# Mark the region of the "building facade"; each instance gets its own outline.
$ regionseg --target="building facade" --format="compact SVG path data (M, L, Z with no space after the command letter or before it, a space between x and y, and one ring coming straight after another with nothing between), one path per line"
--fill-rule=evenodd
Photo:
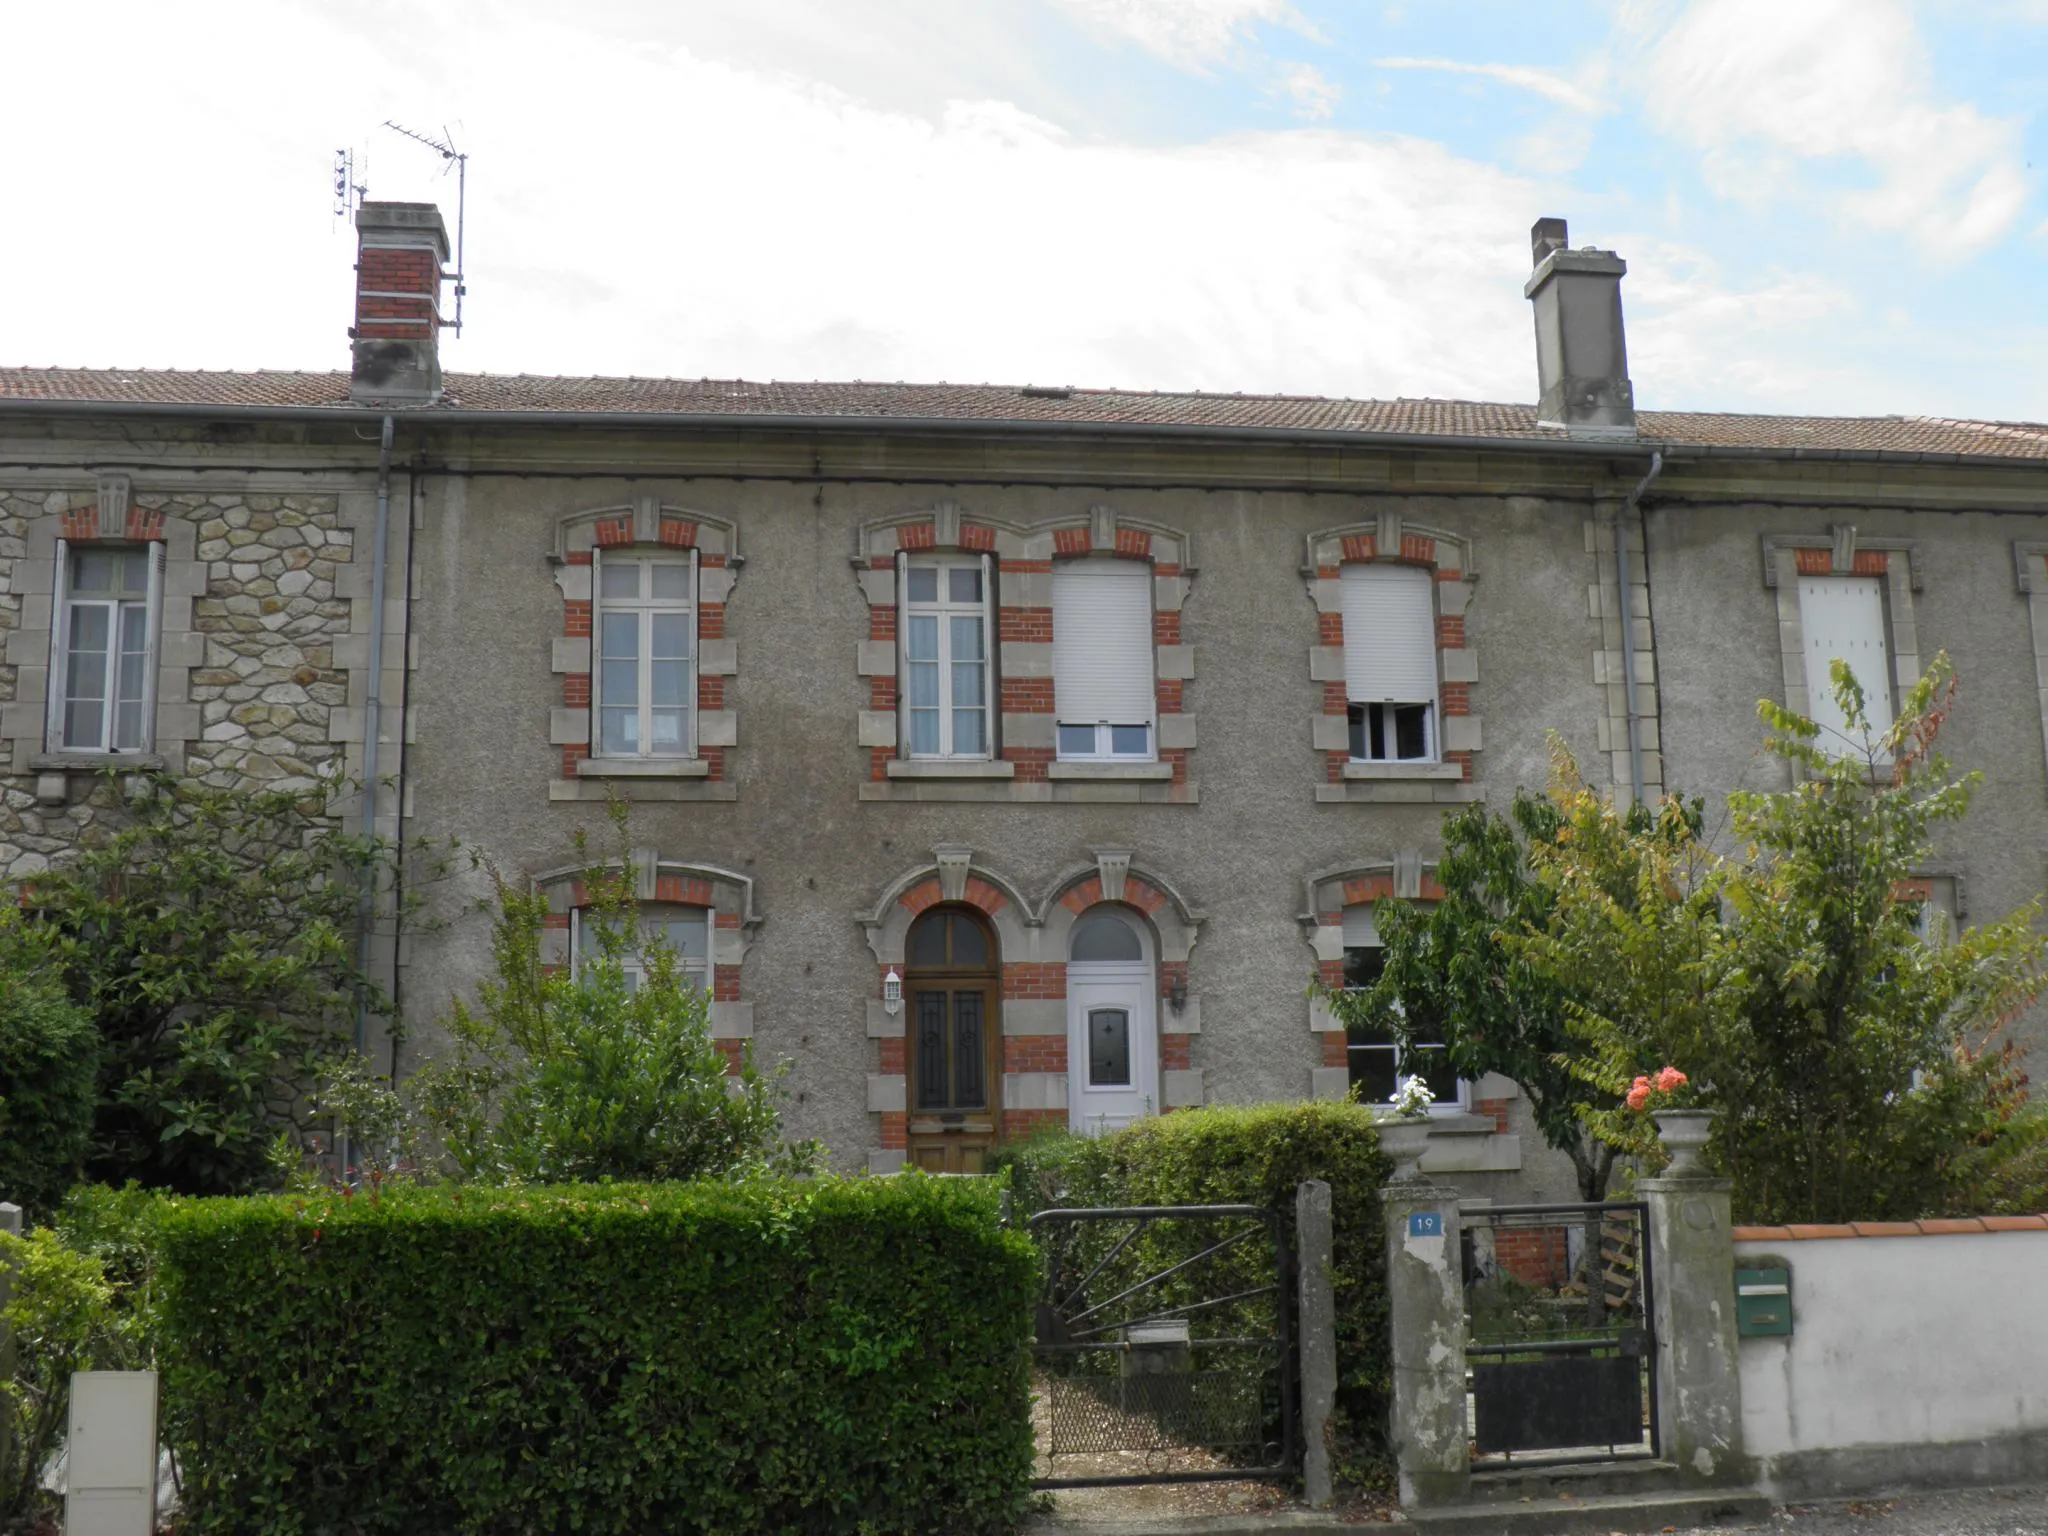
M606 846L608 802L628 802L636 890L705 988L728 1051L791 1062L789 1131L824 1138L841 1167L975 1169L989 1146L1047 1124L1099 1127L1188 1105L1381 1092L1403 1067L1390 1043L1348 1039L1308 997L1308 982L1370 975L1378 897L1429 899L1443 813L1544 783L1554 731L1593 781L1625 798L1773 783L1753 719L1759 697L1824 711L1811 686L1838 654L1897 695L1944 649L1963 680L1949 744L1988 777L1977 813L1925 873L1930 900L1964 921L2009 910L2040 890L2048 842L2048 427L1920 419L1801 419L1637 412L1625 363L1618 258L1569 248L1560 220L1534 231L1539 405L1138 394L1058 389L444 375L437 344L445 233L431 207L365 204L351 371L313 375L0 370L0 880L29 877L115 808L109 765L292 785L337 772L373 785L346 812L388 836L454 837L549 892L563 961L584 944L576 834ZM1543 1147L1506 1081L1440 1082L1439 1166L1479 1194L1572 1198L1569 1167ZM382 947L414 1034L372 1053L399 1071L437 1047L431 1020L489 964L481 917Z

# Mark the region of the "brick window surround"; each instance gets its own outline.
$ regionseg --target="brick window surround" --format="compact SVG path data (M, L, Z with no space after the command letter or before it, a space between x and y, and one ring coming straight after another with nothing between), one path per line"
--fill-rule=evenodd
M894 1172L902 1167L908 1138L907 1025L903 1011L891 1015L883 1003L883 980L891 969L903 970L907 935L915 918L938 904L963 904L984 914L997 937L1001 986L1002 1086L998 1136L1009 1141L1044 1125L1063 1126L1068 1122L1066 967L1071 928L1078 917L1100 903L1115 903L1140 917L1152 934L1159 990L1161 1107L1167 1111L1206 1102L1205 1070L1194 1065L1194 1036L1201 1031L1200 999L1189 991L1189 960L1203 917L1157 874L1134 869L1128 849L1094 849L1093 862L1067 871L1051 883L1035 906L1015 882L975 862L971 848L944 844L933 850L933 860L901 875L861 920L876 963L874 991L867 1003L868 1034L875 1043L874 1069L867 1077L867 1103L876 1131L866 1164L872 1172ZM1170 1002L1177 987L1183 995L1178 1012Z
M752 877L711 865L668 860L651 848L634 848L627 856L637 902L707 908L711 989L710 1032L728 1058L728 1071L737 1072L745 1044L754 1035L752 1003L741 999L743 962L762 918L755 910ZM540 874L535 882L549 899L541 955L543 963L556 966L570 963L571 912L589 906L585 865L573 865ZM618 869L619 861L608 861L602 868Z
M1762 540L1764 586L1775 593L1786 708L1810 716L1813 691L1830 686L1828 680L1807 678L1806 633L1800 602L1800 576L1852 576L1880 578L1884 594L1886 645L1895 702L1919 680L1921 670L1914 597L1923 587L1915 540L1862 536L1854 525L1836 524L1825 534L1764 534Z
M1305 908L1298 920L1315 958L1317 977L1328 986L1342 987L1344 979L1343 913L1347 906L1370 904L1389 897L1413 901L1438 901L1445 895L1430 862L1417 850L1401 850L1389 858L1368 858L1311 873L1304 881ZM1510 1120L1520 1088L1505 1078L1489 1075L1467 1086L1468 1107L1464 1112L1437 1116L1433 1122L1439 1134L1429 1154L1429 1172L1494 1172L1520 1169L1520 1136L1511 1132ZM1306 1021L1317 1047L1308 1085L1311 1098L1345 1099L1350 1091L1348 1044L1344 1027L1316 997L1309 998Z
M563 634L553 642L552 669L561 681L561 701L550 713L550 743L559 754L558 770L549 787L550 800L712 801L736 799L729 759L737 738L730 681L736 670L736 645L726 634L726 611L741 562L734 524L699 511L665 504L655 493L644 493L628 504L574 512L557 520L551 559L563 601ZM603 759L592 755L591 692L594 604L593 551L633 558L653 558L695 551L697 567L695 756L681 758Z
M932 506L862 523L851 562L869 608L869 633L857 648L857 671L868 683L869 701L860 718L858 738L867 771L859 792L863 800L1041 803L1197 803L1200 790L1190 768L1197 732L1187 696L1194 673L1194 651L1181 640L1181 613L1195 570L1185 532L1122 517L1103 505L1026 526L1010 524L943 500ZM1148 562L1152 570L1157 753L1154 763L1060 762L1057 755L1052 661L1054 561L1094 555ZM992 556L996 624L994 695L1000 706L993 759L985 761L911 761L900 743L897 560L900 552Z
M1314 796L1321 803L1392 802L1461 803L1483 798L1474 768L1481 741L1481 721L1473 711L1472 693L1478 681L1476 654L1466 643L1465 620L1475 574L1469 542L1450 532L1406 522L1399 512L1389 510L1373 520L1309 534L1303 576L1318 617L1318 643L1309 653L1311 679L1322 687L1322 704L1312 726L1312 745L1323 766ZM1438 762L1355 762L1351 760L1342 609L1342 570L1352 563L1391 563L1423 568L1432 573L1438 668Z

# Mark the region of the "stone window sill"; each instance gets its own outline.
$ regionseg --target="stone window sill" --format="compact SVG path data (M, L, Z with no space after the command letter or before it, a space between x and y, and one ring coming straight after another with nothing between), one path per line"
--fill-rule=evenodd
M167 764L161 755L149 752L33 754L28 761L28 771L34 773L97 773L111 769L131 772L162 771Z
M1001 760L910 760L896 759L886 763L885 773L888 779L1012 779L1015 775L1015 764Z
M1049 780L1154 781L1171 781L1174 771L1171 763L1141 762L1070 761L1049 763L1047 773Z
M697 758L593 758L580 759L576 765L578 778L708 778L710 767L708 760Z
M1367 762L1354 761L1343 764L1342 775L1346 781L1453 780L1463 779L1463 766L1456 762Z

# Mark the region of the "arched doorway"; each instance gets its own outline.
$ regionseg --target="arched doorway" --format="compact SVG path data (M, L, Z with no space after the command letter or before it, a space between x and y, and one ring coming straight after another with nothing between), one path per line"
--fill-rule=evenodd
M1119 1128L1160 1109L1157 983L1150 931L1134 912L1104 903L1091 908L1076 921L1070 934L1067 973L1068 1023L1068 1088L1070 1123L1073 1130L1093 1135Z
M1000 1117L998 1012L1000 992L996 937L978 910L960 906L940 906L923 913L911 927L906 938L904 991L908 1015L908 1163L933 1173L981 1173L998 1133Z

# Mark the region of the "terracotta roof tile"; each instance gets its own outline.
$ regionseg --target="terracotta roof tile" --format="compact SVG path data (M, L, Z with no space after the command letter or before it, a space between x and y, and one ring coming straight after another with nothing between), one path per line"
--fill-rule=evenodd
M1359 400L1308 396L1149 392L1022 386L457 374L446 375L444 399L421 414L452 410L808 418L818 420L906 420L1210 428L1262 428L1305 433L1378 433L1517 441L1557 441L1561 433L1538 425L1531 405L1430 399ZM1643 412L1639 421L1642 445L1684 448L1874 452L2048 459L2048 425L1921 417L1803 417L1723 413ZM347 407L348 376L342 373L0 368L0 408L10 401L102 403L240 408Z

